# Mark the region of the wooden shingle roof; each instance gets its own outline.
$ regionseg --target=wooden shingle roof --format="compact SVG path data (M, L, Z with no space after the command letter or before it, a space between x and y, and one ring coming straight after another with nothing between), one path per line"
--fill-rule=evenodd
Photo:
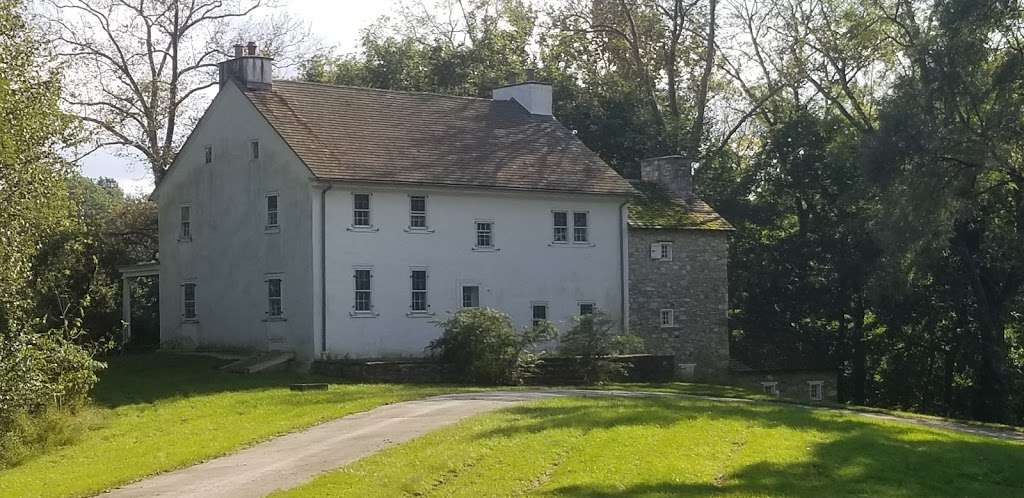
M275 80L271 90L242 90L249 99L319 180L373 182L628 195L635 193L629 184L567 129L550 116L531 115L516 102Z

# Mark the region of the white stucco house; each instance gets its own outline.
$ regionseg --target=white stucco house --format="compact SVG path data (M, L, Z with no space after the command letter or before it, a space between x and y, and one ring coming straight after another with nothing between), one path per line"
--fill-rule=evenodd
M495 89L491 100L272 80L271 60L256 55L252 46L221 65L221 88L154 193L159 206L161 342L169 346L292 351L302 360L330 357L374 358L423 355L426 344L441 333L432 322L466 306L491 306L506 311L521 327L545 318L564 328L573 316L599 309L625 324L629 320L627 202L636 190L552 116L551 86L531 81Z

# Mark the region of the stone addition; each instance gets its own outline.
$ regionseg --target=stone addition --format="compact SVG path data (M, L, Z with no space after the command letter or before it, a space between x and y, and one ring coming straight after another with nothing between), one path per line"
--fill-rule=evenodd
M643 338L647 352L675 355L677 376L684 378L726 381L729 373L728 304L728 253L729 235L734 229L707 204L696 198L692 190L691 164L679 155L645 160L641 163L642 179L634 185L640 194L629 204L629 331Z

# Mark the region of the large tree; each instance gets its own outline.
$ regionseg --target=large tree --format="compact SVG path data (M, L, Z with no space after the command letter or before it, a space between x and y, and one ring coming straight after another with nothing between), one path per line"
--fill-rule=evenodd
M263 0L213 0L191 1L169 0L44 0L40 14L65 65L68 83L63 96L64 103L93 132L93 148L110 147L142 157L149 167L155 182L159 183L205 102L203 91L217 85L216 64L230 55L231 44L255 40L261 43L261 54L274 56L287 64L298 51L304 51L307 32L297 20L282 14L255 17L268 7Z

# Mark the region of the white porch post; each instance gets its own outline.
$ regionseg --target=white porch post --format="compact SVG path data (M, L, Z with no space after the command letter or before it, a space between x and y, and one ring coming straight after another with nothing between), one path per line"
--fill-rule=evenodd
M130 338L131 330L131 282L129 276L122 276L122 319L123 323L122 336L122 348L127 345Z

